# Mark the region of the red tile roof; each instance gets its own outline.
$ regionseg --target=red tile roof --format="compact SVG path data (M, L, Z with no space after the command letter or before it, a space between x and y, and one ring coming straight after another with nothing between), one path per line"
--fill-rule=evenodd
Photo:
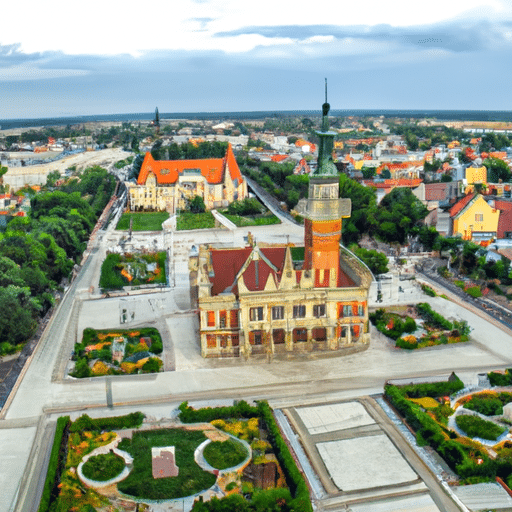
M287 155L277 154L271 156L271 161L276 162L281 162L290 157Z
M512 232L512 209L504 210L500 208L500 212L497 229L497 239L505 238L505 233ZM508 203L509 205L512 203ZM495 207L498 208L498 206Z
M211 184L217 184L222 182L226 170L228 170L232 181L238 180L239 184L242 180L242 176L232 149L229 143L225 158L207 159L158 161L154 160L150 152L146 153L138 178L137 183L141 185L145 184L148 176L150 172L154 173L158 184L171 184L176 182L180 174L187 170L198 169L207 182Z
M238 290L235 281L236 277L248 259L252 251L251 247L236 249L211 249L211 258L214 275L209 278L212 284L211 295L215 296L225 291L229 291L238 295ZM243 274L244 285L251 291L263 290L271 274L277 287L280 282L285 261L286 246L258 248L263 256L257 262L250 261ZM337 287L351 287L355 285L354 281L339 268ZM315 287L323 287L328 286L328 277L320 284L318 277L318 270L315 270ZM298 270L296 278L299 284L302 272Z
M420 178L415 179L386 179L382 181L363 180L364 185L371 186L377 188L383 188L385 189L399 187L409 187L414 188L420 185L424 181Z
M441 182L439 183L431 183L425 184L425 200L430 201L441 201L447 199L447 193L449 189L454 184L447 182Z
M502 210L509 211L507 210L512 210L512 202L500 200L495 200L495 208L504 211Z
M475 196L475 195L476 194L472 193L463 198L454 205L452 207L449 211L450 215L450 217L453 217L459 213L462 209L466 207Z

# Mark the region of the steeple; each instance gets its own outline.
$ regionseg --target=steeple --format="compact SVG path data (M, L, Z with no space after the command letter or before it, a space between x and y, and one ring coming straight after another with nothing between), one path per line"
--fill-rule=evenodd
M317 169L311 176L323 176L327 177L332 176L337 176L338 173L335 165L332 159L332 152L333 152L335 132L329 131L329 119L328 117L330 106L327 100L327 78L325 78L325 101L322 107L322 117L321 130L316 132L320 139L317 165Z

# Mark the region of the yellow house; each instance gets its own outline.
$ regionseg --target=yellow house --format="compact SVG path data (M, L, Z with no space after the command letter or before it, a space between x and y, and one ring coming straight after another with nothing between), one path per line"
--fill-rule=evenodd
M468 167L466 170L466 179L468 185L473 185L478 183L485 184L487 183L487 171L486 167L482 165L483 166L477 167Z
M500 211L490 206L481 194L470 194L463 198L450 209L450 216L452 220L452 235L459 236L466 240L471 240L477 243L488 241L496 237Z

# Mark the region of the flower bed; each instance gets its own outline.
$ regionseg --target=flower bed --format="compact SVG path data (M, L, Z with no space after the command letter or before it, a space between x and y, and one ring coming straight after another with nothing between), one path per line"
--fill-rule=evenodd
M162 284L166 284L165 263L167 255L165 251L161 252L142 254L132 254L128 253L121 255L116 253L108 254L105 259L102 265L99 285L102 290L116 290L128 285L135 286L158 283Z
M395 347L402 348L408 350L443 344L463 342L468 340L470 329L465 321L458 322L456 321L452 323L433 310L428 303L418 303L415 308L416 313L423 321L423 327L427 332L419 338L412 333L417 331L418 327L414 319L407 315L400 315L396 313L389 312L384 309L379 309L374 313L370 314L370 320L381 333L395 341Z
M163 345L159 331L153 328L143 328L136 331L130 330L119 330L114 332L107 330L100 331L90 328L84 329L81 343L75 344L73 358L76 362L74 370L69 374L73 377L80 378L95 376L141 373L151 373L160 372L164 362L156 355L163 353Z

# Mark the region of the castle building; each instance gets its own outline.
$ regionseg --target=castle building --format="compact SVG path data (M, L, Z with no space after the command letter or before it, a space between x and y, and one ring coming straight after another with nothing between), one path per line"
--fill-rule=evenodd
M241 173L232 149L231 144L229 144L224 158L214 158L210 159L159 161L154 160L150 152L146 153L136 184L128 184L129 206L131 211L167 211L172 214L179 210L186 209L189 201L195 196L200 196L204 201L206 209L228 206L231 202L248 198L247 184Z
M368 293L373 276L366 266L341 244L342 218L350 217L351 207L350 199L339 199L339 180L337 170L332 160L334 133L329 131L328 120L329 104L323 104L322 129L317 133L320 139L317 169L310 176L309 199L298 202L297 209L305 218L304 246L254 244L238 249L201 246L191 266L197 271L196 286L200 326L201 352L203 357L250 356L317 351L343 351L348 353L366 348L369 342Z

